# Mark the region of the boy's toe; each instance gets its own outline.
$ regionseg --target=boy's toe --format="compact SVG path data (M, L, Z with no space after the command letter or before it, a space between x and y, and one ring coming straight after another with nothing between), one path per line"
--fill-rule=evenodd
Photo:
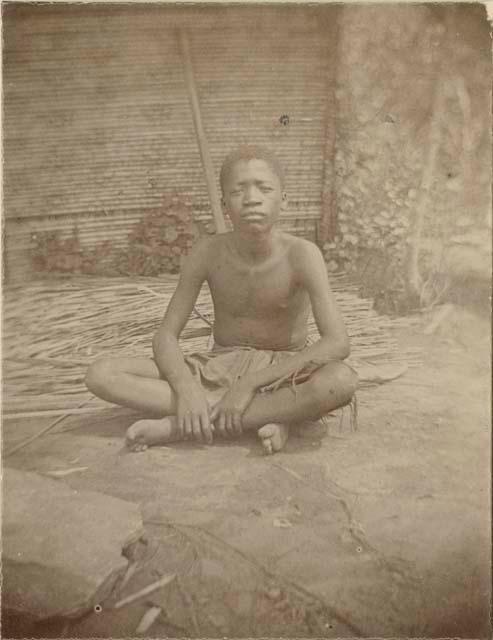
M258 430L258 434L261 439L264 439L272 437L275 434L276 430L276 425L272 424L267 424L262 427Z
M260 437L263 448L265 452L269 455L273 453L273 449L272 436L274 435L275 429L274 425L268 424L260 428L258 432L258 436Z
M261 439L263 447L267 454L273 454L273 453L281 450L286 442L288 437L288 430L286 425L271 423L264 426L258 430L258 435Z
M132 451L136 452L144 450L148 447L144 440L144 436L137 427L136 423L127 430L126 435L126 444L128 448Z
M137 435L137 430L135 429L135 425L131 425L127 430L126 435L126 440L129 441L134 441Z
M272 442L269 437L264 439L262 439L262 445L264 450L267 455L271 455L273 452Z
M148 445L138 440L131 440L127 439L126 441L126 445L129 450L133 452L138 452L145 451L148 447Z

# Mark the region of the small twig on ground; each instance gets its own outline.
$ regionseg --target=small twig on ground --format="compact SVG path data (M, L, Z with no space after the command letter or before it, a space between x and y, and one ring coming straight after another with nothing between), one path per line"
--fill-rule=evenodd
M61 421L62 419L71 415L77 415L94 413L103 409L101 406L95 407L89 407L81 408L82 405L78 405L80 406L72 409L53 409L24 412L15 412L3 414L3 419L9 420L23 418L46 417L60 416L60 420L54 422L50 425L50 429ZM35 436L38 437L43 434L41 432ZM81 404L86 404L90 400L88 400Z
M319 492L321 491L318 487L314 486L306 480L301 476L287 467L278 463L270 462L270 466L273 466L294 477L303 484ZM337 501L342 501L343 499L341 496L334 493L327 489L324 489L323 493L327 493ZM355 493L354 491L350 493Z
M148 595L172 582L176 578L176 574L168 574L151 584L135 593L128 596L117 602L114 606L115 609L118 609L124 606L133 602L138 599Z
M353 432L358 430L358 402L356 393L351 401L350 422L350 427Z
M60 417L55 420L35 434L27 438L23 441L16 445L6 452L5 452L4 456L7 457L15 453L26 446L47 433L60 423L66 418L70 416L75 410L70 410L64 412ZM76 408L79 409L90 400L85 400ZM6 418L5 414L3 417Z
M137 285L137 289L139 290L143 290L148 292L154 296L160 298L164 298L166 297L165 294L161 294L156 292L149 287L144 285Z
M196 306L194 306L194 313L207 324L211 327L213 327L213 323L207 318L198 310Z
M270 462L270 465L278 468L282 470L295 478L301 482L304 482L303 478L297 473L289 468L278 463L272 462Z
M344 414L344 408L346 407L341 407L339 425L339 432L342 432L343 428Z
M121 582L118 586L118 590L121 591L123 590L129 581L133 576L136 572L139 566L139 562L135 561L130 564L129 565L123 577Z
M53 367L72 368L80 366L87 366L89 361L87 360L74 359L52 358L34 357L30 356L26 357L9 357L4 360L24 364L35 364L40 363L55 366Z
M64 477L71 474L87 470L90 467L84 466L86 467L75 467L61 470L57 470L44 472L44 476L45 475L56 478Z
M163 610L159 607L155 606L150 608L149 608L143 616L136 630L136 635L144 635L150 628L154 623Z

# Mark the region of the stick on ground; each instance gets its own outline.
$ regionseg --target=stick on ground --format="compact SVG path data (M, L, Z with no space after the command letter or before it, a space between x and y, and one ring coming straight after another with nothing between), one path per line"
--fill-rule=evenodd
M164 576L155 582L140 590L135 593L128 596L117 602L114 606L115 609L118 609L124 606L133 602L138 599L148 595L172 582L176 578L176 574L169 574Z
M51 430L72 414L74 410L70 410L64 412L61 416L35 434L29 437L23 441L13 447L9 450L5 452L4 456L7 457L15 453L21 449L28 445ZM80 408L90 400L86 400L80 404L78 408Z

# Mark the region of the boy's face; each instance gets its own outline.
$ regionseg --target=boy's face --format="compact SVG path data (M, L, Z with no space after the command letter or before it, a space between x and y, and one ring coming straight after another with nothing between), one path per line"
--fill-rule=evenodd
M281 188L280 179L267 162L259 159L240 160L231 167L223 186L223 204L235 230L251 233L257 233L269 230L277 221L280 213L286 202L286 197Z

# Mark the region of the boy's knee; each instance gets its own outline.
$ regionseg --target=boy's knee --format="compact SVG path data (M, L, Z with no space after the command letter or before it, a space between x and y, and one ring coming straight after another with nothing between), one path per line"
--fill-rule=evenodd
M327 400L329 403L337 398L341 402L349 402L357 389L358 383L358 376L349 366L342 362L335 362L325 366L313 379L313 383L318 397L322 400Z
M109 359L105 358L101 358L90 365L86 373L85 379L85 383L88 389L93 393L97 395L108 386L114 374L114 369Z
M339 389L350 397L356 392L358 385L358 375L353 369L343 362L338 363L338 364L335 376L336 382Z

